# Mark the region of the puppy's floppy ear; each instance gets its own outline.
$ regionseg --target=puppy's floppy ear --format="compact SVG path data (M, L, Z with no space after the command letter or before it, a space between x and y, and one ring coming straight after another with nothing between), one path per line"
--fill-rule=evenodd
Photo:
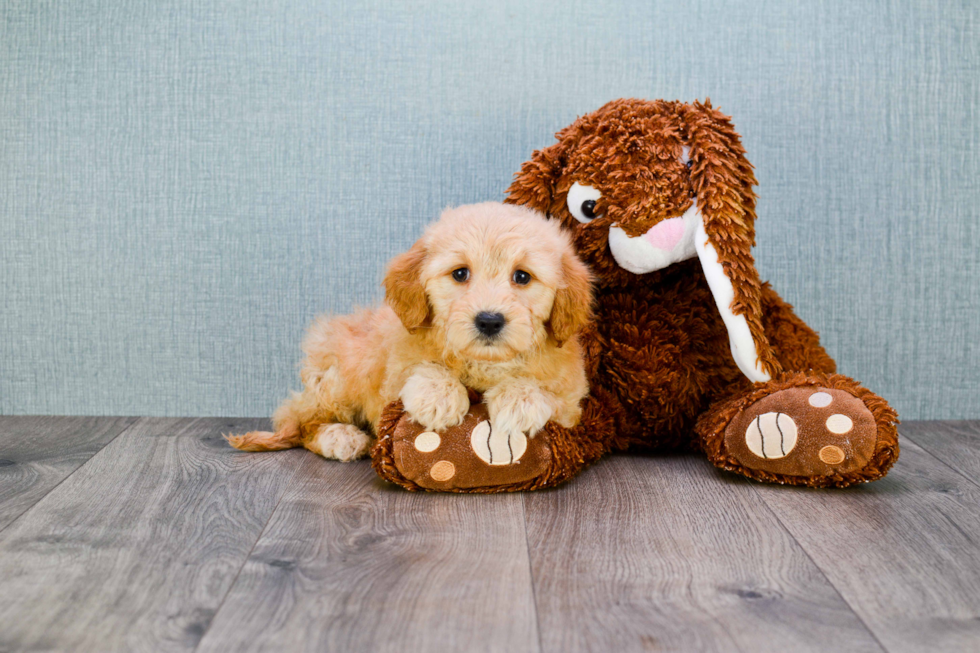
M551 313L546 326L547 332L557 342L558 348L586 326L592 314L592 279L588 268L570 250L562 254L562 282L556 293Z
M679 107L681 122L690 150L692 181L704 228L703 234L699 229L695 245L710 287L729 333L733 354L740 369L753 381L764 381L780 372L781 368L764 332L761 308L761 283L750 249L755 243L755 194L752 188L757 182L740 140L729 118L711 106L708 100Z
M427 256L426 248L420 239L406 252L394 258L389 265L384 281L387 301L408 331L413 332L420 327L428 325L431 317L431 311L421 277L423 264Z
M543 149L534 151L530 160L522 164L520 171L514 175L514 180L507 190L505 203L523 205L547 214L550 210L557 182L561 172L563 147L561 143L556 143Z

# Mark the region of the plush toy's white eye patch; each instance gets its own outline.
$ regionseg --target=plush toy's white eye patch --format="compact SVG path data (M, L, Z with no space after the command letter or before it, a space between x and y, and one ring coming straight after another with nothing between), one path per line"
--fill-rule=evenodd
M595 207L597 200L601 198L601 192L594 188L580 184L576 181L569 190L567 196L566 202L568 209L575 219L582 223L587 223L599 216L595 212Z

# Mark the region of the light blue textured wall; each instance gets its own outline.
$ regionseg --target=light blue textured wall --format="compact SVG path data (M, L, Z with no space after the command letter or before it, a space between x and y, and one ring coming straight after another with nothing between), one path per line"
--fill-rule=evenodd
M976 2L658 2L394 1L274 0L268 2L68 1L6 0L0 14L0 413L169 414L265 415L297 380L298 344L306 323L319 311L341 311L380 299L380 270L446 205L499 198L522 161L577 116L619 96L692 100L707 97L734 117L761 180L757 256L761 271L820 333L842 369L890 398L905 418L980 418L980 181L980 16Z

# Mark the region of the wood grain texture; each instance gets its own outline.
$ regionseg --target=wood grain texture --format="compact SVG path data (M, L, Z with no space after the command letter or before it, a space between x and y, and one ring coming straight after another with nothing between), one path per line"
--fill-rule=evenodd
M136 418L110 417L0 416L0 531L49 492L133 422Z
M901 458L887 477L872 484L839 491L818 491L760 486L756 488L761 500L768 505L881 642L891 651L980 651L980 489L908 439L904 439Z
M174 419L111 420L60 418L2 418L0 424L1 457L38 471L6 478L4 502L29 506L0 533L0 652L39 650L103 651L354 650L580 651L683 650L803 651L815 650L980 651L980 485L976 485L978 423L904 424L903 456L887 478L865 486L837 491L766 486L715 470L698 456L612 456L560 489L523 495L468 496L407 493L379 482L365 462L346 465L324 461L302 450L251 455L228 449L219 433L263 426L262 420Z
M827 650L830 632L835 650L873 651L882 649L810 559L759 499L697 456L651 457L617 456L602 462L559 491L526 494L527 529L543 651L739 650L750 651L792 651Z
M520 495L449 495L409 493L379 481L365 461L351 464L330 463L306 466L280 505L200 646L200 651L536 651L538 641Z
M188 651L196 646L305 454L300 450L264 455L249 455L229 449L219 433L261 427L265 421L206 419L142 419L110 443L0 535L0 650L143 651Z
M901 435L905 438L909 438L937 458L962 474L973 483L980 485L980 421L939 421L929 422L920 421L903 423L900 428Z

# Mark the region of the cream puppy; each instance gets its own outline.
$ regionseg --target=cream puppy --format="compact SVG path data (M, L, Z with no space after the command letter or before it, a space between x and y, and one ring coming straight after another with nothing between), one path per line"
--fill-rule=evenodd
M582 351L576 335L590 317L591 289L589 272L576 256L566 232L538 212L518 206L489 202L446 210L409 251L393 259L385 276L386 305L345 317L318 317L304 340L303 389L286 400L273 415L275 432L253 432L227 438L232 445L246 451L278 450L302 445L324 457L350 461L368 453L384 407L400 397L409 416L428 430L439 431L462 422L469 409L467 387L483 393L495 432L536 434L550 419L570 428L580 420L580 401L588 391Z

